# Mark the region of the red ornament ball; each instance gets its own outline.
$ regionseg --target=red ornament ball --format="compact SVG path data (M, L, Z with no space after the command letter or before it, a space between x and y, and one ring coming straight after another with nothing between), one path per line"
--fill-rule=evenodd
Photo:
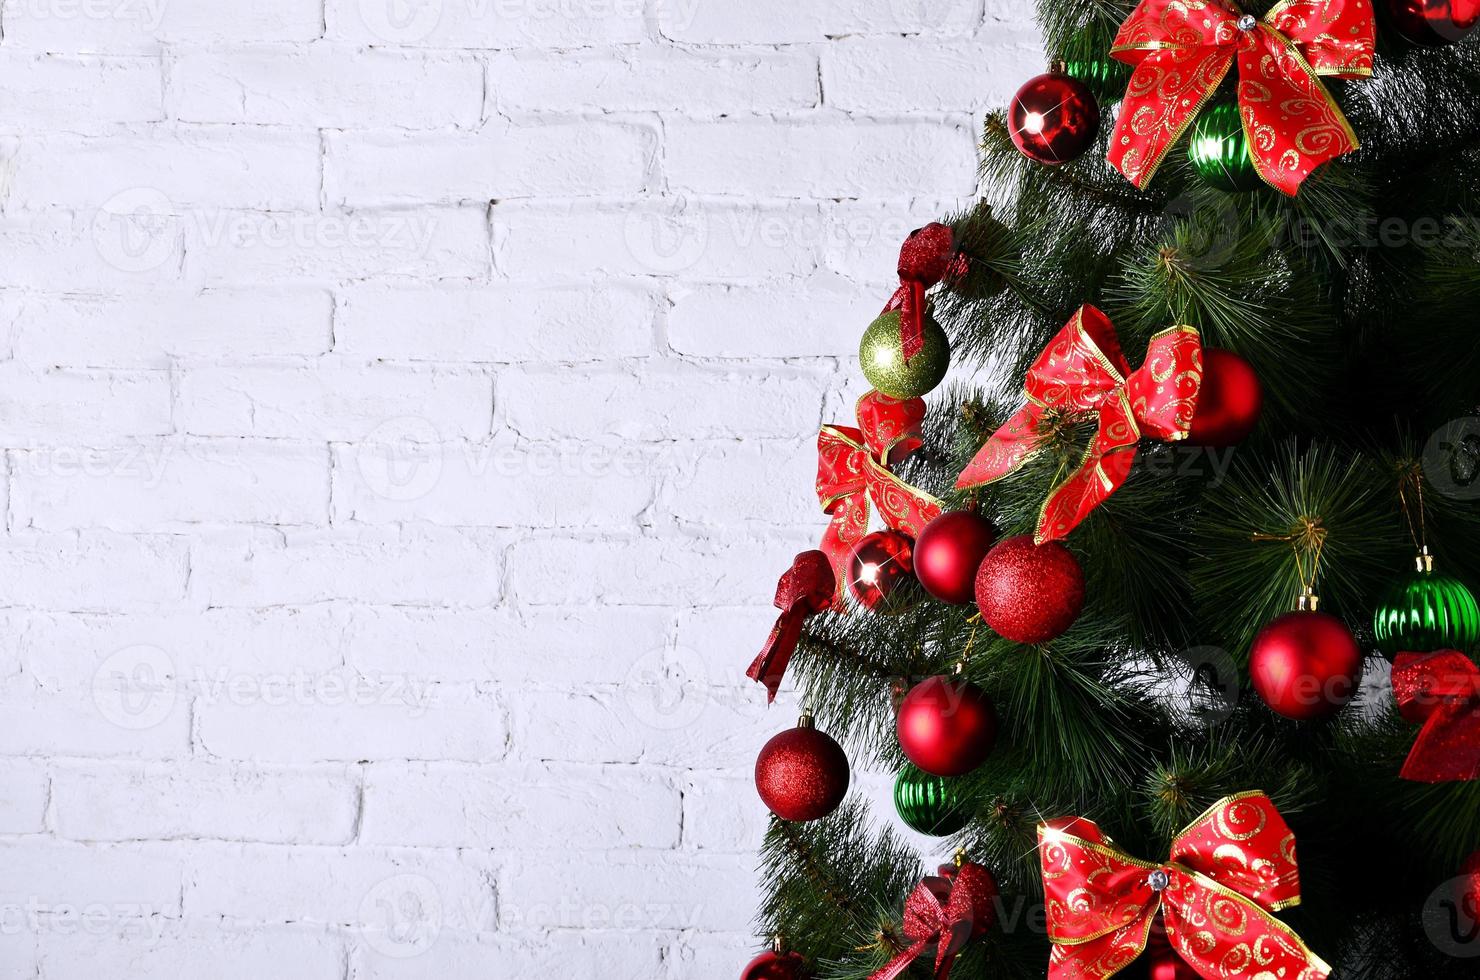
M991 549L982 562L976 578L975 591L978 606L986 624L1001 636L1020 643L1042 643L1059 636L1074 623L1082 609L1085 597L1084 575L1079 562L1065 546L1055 541L1036 546L1030 535L1007 538Z
M996 540L997 530L992 523L974 513L958 511L943 514L932 521L922 530L915 545L913 558L915 574L927 592L941 601L952 604L966 604L973 601L976 575L982 561Z
M1162 917L1158 914L1148 935L1148 940L1144 953L1135 963L1132 970L1126 971L1127 976L1136 980L1200 980L1200 975L1174 951L1170 943Z
M761 799L775 815L789 821L810 821L825 817L836 809L846 794L850 779L849 765L845 752L834 739L813 727L810 717L804 716L797 726L774 736L761 750L755 766L755 783Z
M1224 447L1238 444L1248 436L1258 422L1263 402L1262 387L1257 375L1247 361L1230 351L1213 348L1203 350L1203 378L1188 436L1189 442L1198 445Z
M1480 20L1480 0L1388 0L1386 5L1388 16L1395 30L1410 43L1428 47L1437 47L1453 45L1464 39Z
M876 610L885 604L894 591L914 576L913 552L915 543L907 534L893 530L884 530L869 534L859 540L850 557L847 583L850 592L857 601L867 609Z
M1297 611L1280 616L1265 626L1256 637L1250 653L1250 673L1255 690L1270 708L1284 717L1296 720L1313 720L1331 716L1355 696L1362 671L1362 652L1350 630L1339 618L1319 611Z
M990 754L995 743L997 724L995 709L989 696L980 688L970 682L936 675L915 685L900 704L897 716L897 738L906 756L919 768L934 775L953 776L964 774L980 766Z
M805 960L795 952L784 953L767 951L754 958L744 969L741 975L741 980L804 980L808 975L805 969Z
M1472 924L1480 923L1480 850L1470 854L1462 863L1459 876L1455 881L1456 893L1453 897L1459 912L1465 922L1465 931L1469 932Z
M1063 164L1078 158L1093 144L1099 130L1100 112L1094 96L1083 83L1067 75L1050 72L1032 78L1019 89L1007 111L1007 124L1011 139L1020 152L1037 162L1049 165Z

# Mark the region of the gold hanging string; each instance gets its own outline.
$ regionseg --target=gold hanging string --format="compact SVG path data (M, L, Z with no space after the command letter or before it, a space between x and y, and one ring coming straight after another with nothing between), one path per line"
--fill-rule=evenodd
M1415 462L1405 466L1399 480L1398 489L1401 509L1416 551L1422 556L1427 552L1425 510L1423 496L1423 481L1421 464ZM1416 500L1410 500L1409 495L1410 490Z
M955 668L955 673L959 674L963 673L971 652L978 629L980 625L981 619L979 615L972 617L973 625L966 644L962 652L959 660Z
M1318 578L1322 555L1328 532L1323 526L1320 517L1302 516L1298 525L1287 535L1275 535L1256 533L1250 537L1254 542L1283 542L1291 545L1304 596L1315 595L1315 585Z

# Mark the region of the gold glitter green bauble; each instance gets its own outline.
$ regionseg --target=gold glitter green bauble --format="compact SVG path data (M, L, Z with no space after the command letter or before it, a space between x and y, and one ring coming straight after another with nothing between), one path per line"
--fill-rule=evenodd
M859 352L863 373L873 388L890 397L904 399L922 396L936 387L944 377L949 366L949 340L940 325L927 314L924 318L923 349L906 363L900 339L900 312L890 311L879 316L864 332Z
M968 817L953 779L927 773L912 765L908 765L898 774L894 787L894 800L897 812L905 824L919 833L941 837L955 833L966 825Z
M1480 605L1469 589L1456 578L1433 571L1433 559L1426 554L1418 559L1417 570L1398 582L1378 606L1374 618L1374 632L1380 650L1391 660L1399 652L1427 653L1446 648L1472 654L1480 634Z
M1188 151L1189 159L1202 180L1211 186L1229 192L1251 191L1264 185L1254 166L1242 120L1237 106L1231 103L1221 103L1209 107L1200 114L1192 130Z

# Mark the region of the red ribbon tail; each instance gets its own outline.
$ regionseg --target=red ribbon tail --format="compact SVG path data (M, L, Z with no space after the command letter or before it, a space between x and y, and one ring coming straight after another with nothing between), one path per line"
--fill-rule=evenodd
M779 616L762 650L747 670L747 677L763 684L768 692L768 705L774 701L790 660L799 643L805 617L800 609L793 608L785 611Z
M917 942L906 950L900 952L883 967L870 976L868 980L896 980L927 947L934 938L933 936Z
M925 286L918 282L910 282L905 285L907 292L905 300L901 309L900 332L902 354L906 363L923 350L924 342Z

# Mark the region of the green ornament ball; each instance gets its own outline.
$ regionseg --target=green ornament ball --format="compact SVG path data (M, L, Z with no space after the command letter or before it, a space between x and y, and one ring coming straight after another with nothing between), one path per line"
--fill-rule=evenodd
M900 312L891 310L880 316L867 328L860 343L859 354L863 373L874 389L893 398L905 399L923 396L937 386L944 377L949 366L950 344L945 332L933 318L925 314L922 349L906 362L903 353L900 336Z
M1098 25L1091 24L1074 33L1063 46L1061 57L1064 72L1084 84L1101 104L1117 103L1123 98L1134 67L1109 55L1115 32Z
M1243 192L1257 189L1263 185L1253 162L1242 120L1237 106L1230 103L1220 103L1207 108L1198 117L1193 127L1188 150L1189 159L1201 179L1210 186L1229 192Z
M940 837L948 836L964 828L968 820L968 814L960 798L955 780L927 773L909 764L897 776L894 787L894 800L897 812L905 824L919 833Z
M1456 578L1433 571L1432 559L1426 555L1419 558L1417 570L1398 582L1378 606L1374 616L1374 633L1380 650L1390 660L1399 652L1425 653L1443 649L1471 652L1480 636L1480 605L1469 588Z

